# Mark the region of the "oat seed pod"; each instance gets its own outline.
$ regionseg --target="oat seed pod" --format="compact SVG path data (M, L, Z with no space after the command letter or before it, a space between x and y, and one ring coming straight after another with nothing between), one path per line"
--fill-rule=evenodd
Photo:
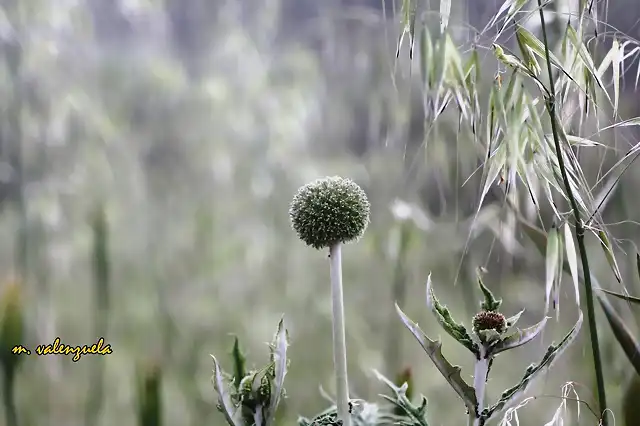
M335 176L318 179L301 187L295 195L290 206L289 213L292 225L299 238L308 245L317 249L326 248L338 243L344 243L360 239L369 224L370 204L364 191L354 182L349 179Z

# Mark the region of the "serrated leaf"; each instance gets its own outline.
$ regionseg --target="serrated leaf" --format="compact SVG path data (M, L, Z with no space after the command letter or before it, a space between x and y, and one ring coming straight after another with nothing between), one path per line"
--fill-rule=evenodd
M547 370L552 364L573 341L577 335L581 327L583 319L581 310L578 320L574 326L565 337L561 340L559 344L549 346L542 360L536 365L532 365L528 367L522 380L515 386L503 392L499 400L491 406L483 410L480 416L486 423L494 417L498 413L514 403L519 396L523 395L540 372Z
M275 390L271 394L269 409L269 416L266 424L271 426L279 404L283 389L284 381L287 371L287 357L288 337L288 333L284 325L284 317L282 317L279 322L272 346L272 362L274 362L275 372L275 383L274 381Z
M226 389L222 372L214 355L209 355L212 357L214 365L214 374L212 379L214 384L214 388L218 395L218 402L222 410L221 410L226 420L230 426L243 426L239 420L235 417L236 410Z
M550 230L547 236L545 256L545 307L544 314L546 315L549 311L549 304L554 287L555 279L557 275L559 242L559 236L557 228L554 225ZM555 307L555 299L554 301L554 309Z
M603 295L596 293L598 299L616 339L624 351L626 355L638 374L640 375L640 345L633 336L633 335L623 321Z
M573 284L575 293L575 297L576 305L580 307L579 284L579 280L577 258L574 241L569 224L565 222L564 229L564 238L566 254L566 258L571 274L573 280Z
M516 314L508 318L507 317L506 323L507 331L511 328L515 326L524 312L525 311L524 309L522 310Z
M415 337L432 361L436 367L463 401L470 412L474 412L478 403L474 389L462 379L460 367L451 365L441 352L442 343L438 341L433 341L427 337L417 324L407 317L396 303L395 307L403 323Z
M640 304L640 298L615 292L609 290L603 289L598 289L601 291L608 294L623 300L636 304Z
M489 356L494 356L501 352L521 346L533 340L544 328L548 318L546 317L535 325L519 330L519 329L503 338L492 346L488 351Z
M440 304L432 288L431 275L430 273L427 278L426 291L426 302L428 309L432 312L440 326L452 337L461 344L473 353L477 354L479 350L463 324L456 322L451 315L447 307Z
M483 310L492 311L497 311L500 307L502 303L502 299L496 299L492 292L485 286L482 280L481 273L478 269L477 276L478 284L482 293L484 297L484 301L482 302L481 307Z
M621 277L620 271L617 264L613 250L612 246L606 234L603 230L599 230L598 235L600 240L601 246L605 254L605 256L612 270L617 281L620 283L622 282Z
M393 393L393 397L383 394L379 395L395 407L397 412L403 412L400 415L396 414L392 420L391 424L397 424L409 426L428 426L426 419L426 411L427 401L425 397L421 395L421 404L418 406L412 403L410 399L407 395L407 384L398 387L383 375L374 369L373 371L377 379L385 384ZM406 421L408 417L409 422Z

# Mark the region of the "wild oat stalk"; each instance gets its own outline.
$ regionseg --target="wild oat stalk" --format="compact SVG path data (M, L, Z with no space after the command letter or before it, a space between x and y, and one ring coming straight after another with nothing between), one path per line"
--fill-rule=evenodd
M547 37L547 32L542 1L538 0L538 4L543 42L549 82L549 88L547 92L546 105L550 120L555 150L567 197L571 205L576 231L576 238L584 275L585 294L587 307L587 314L596 379L600 412L602 416L602 426L608 426L607 406L603 370L596 323L591 276L586 248L584 241L585 235L585 230L576 198L573 193L564 162L564 157L557 126L556 106L554 76L552 70L552 65Z

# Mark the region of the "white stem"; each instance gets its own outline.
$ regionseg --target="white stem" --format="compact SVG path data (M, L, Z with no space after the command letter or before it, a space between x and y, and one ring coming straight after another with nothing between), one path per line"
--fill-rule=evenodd
M351 417L349 413L349 406L347 366L346 345L343 296L342 275L341 248L342 244L338 243L330 246L330 271L333 315L333 338L334 364L336 379L336 396L337 413L344 426L351 426Z
M482 359L476 361L474 371L474 387L476 395L478 406L478 411L481 412L484 407L484 400L489 363L489 359L485 359L485 351L481 346L480 353L480 358ZM475 418L472 426L479 426L480 418Z

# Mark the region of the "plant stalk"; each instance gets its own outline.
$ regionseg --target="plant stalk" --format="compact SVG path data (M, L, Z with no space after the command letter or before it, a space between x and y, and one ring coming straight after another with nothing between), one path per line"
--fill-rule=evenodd
M592 289L591 276L586 248L584 240L585 236L585 231L578 206L570 184L564 163L557 126L555 104L555 90L548 42L542 0L537 0L538 4L545 55L549 80L549 92L546 105L550 118L552 133L559 166L568 198L573 212L576 231L576 238L584 275L585 294L587 307L587 314L597 387L600 412L602 417L602 426L608 426L607 406L602 362L600 352L596 323Z
M474 389L476 394L477 404L477 413L470 413L470 418L473 417L473 422L469 422L472 426L480 426L480 418L476 415L483 411L487 377L489 366L489 359L485 359L485 352L484 348L480 348L480 359L476 361L474 369Z
M338 416L343 423L343 426L351 426L351 417L349 413L349 408L346 344L343 295L341 249L343 244L337 243L330 247L330 271L332 302L332 311L334 364L336 379L336 403Z
M6 425L9 426L18 426L17 413L14 398L15 375L16 371L15 366L7 368L4 368L3 387L3 401Z

